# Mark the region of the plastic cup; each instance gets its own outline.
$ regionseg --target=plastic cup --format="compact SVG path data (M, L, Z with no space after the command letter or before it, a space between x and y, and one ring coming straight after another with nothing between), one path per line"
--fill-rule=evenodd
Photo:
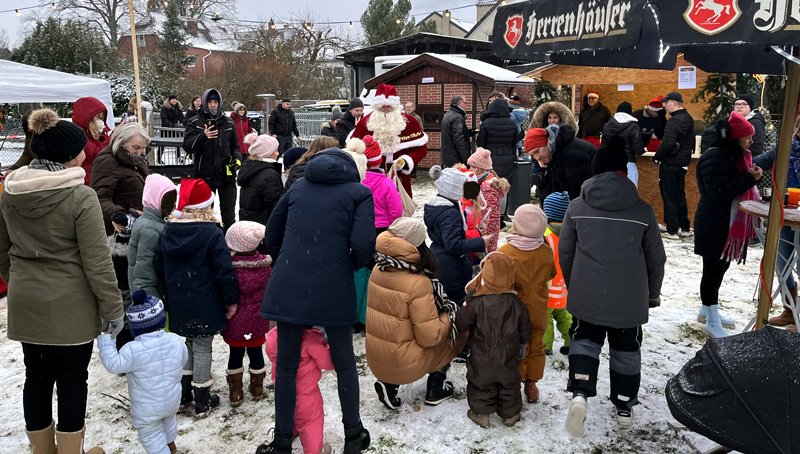
M800 204L800 188L788 188L789 196L789 205L796 205Z

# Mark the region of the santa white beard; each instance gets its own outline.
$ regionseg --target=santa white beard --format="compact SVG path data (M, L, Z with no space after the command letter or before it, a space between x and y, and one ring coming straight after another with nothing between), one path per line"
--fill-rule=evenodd
M367 129L371 131L373 138L377 141L381 148L382 154L390 156L394 154L401 142L400 135L406 126L406 121L400 110L400 106L396 106L388 113L384 113L379 110L380 106L377 106L378 110L373 111L368 120Z

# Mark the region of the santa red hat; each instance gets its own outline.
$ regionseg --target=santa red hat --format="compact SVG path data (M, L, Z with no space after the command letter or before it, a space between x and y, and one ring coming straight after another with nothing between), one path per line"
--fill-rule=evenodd
M663 104L662 99L664 99L660 96L657 96L651 100L645 107L650 110L653 111L659 111L663 109Z
M380 83L377 88L375 95L371 103L372 106L393 105L400 106L400 99L393 85L391 85Z
M383 158L380 146L371 135L366 135L363 139L366 148L364 153L367 159L367 163L369 167L373 167L378 166L381 164Z
M180 218L184 209L199 209L206 208L212 205L214 201L214 195L205 181L201 179L181 179L180 191L176 209L173 213L173 217Z
M587 97L591 95L594 95L598 97L599 99L599 92L595 91L590 91L587 93Z

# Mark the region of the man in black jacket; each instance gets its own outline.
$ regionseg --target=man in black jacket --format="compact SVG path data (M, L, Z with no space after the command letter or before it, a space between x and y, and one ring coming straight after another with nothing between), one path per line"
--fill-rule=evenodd
M579 119L578 124L579 128L577 137L586 140L596 147L600 146L600 136L606 123L613 117L608 108L599 101L599 93L595 91L589 91L586 97L586 101L579 115Z
M292 135L299 138L300 134L298 130L294 112L291 109L291 100L285 97L281 102L271 113L268 121L269 133L279 141L279 154L282 155L285 150L292 147Z
M452 98L448 112L445 115L441 124L441 162L443 168L447 168L459 163L465 164L470 155L471 150L469 140L469 133L465 119L467 103L463 96L457 95Z
M661 96L657 96L641 109L633 112L632 116L637 120L641 133L643 146L649 151L655 152L663 136L664 128L666 124L666 113L663 108L663 104Z
M347 136L354 130L358 121L362 118L364 109L362 100L359 98L353 98L348 107L348 111L344 113L341 119L337 122L335 130L336 132L336 138L338 141L339 148L344 148L346 145Z
M178 100L176 95L171 95L164 103L160 113L161 123L161 127L182 127L184 116L182 109L182 106Z
M184 138L184 148L189 155L193 155L194 161L193 178L203 178L213 192L217 191L220 204L223 226L226 231L235 221L235 213L237 196L236 185L236 172L241 165L241 157L234 122L220 107L222 103L219 91L215 89L207 89L202 96L202 111L188 122Z
M527 131L524 141L524 149L534 159L538 161L541 167L537 172L546 173L549 177L548 194L542 194L544 198L550 193L568 191L571 201L580 196L582 183L592 177L591 164L598 149L588 142L576 138L574 130L568 125L563 124L549 125L547 129L533 128Z
M672 239L691 235L690 222L688 218L688 208L685 193L685 178L695 145L694 120L684 108L682 95L677 92L671 92L663 100L664 109L672 116L667 122L664 131L662 141L653 159L656 163L660 163L659 176L659 184L664 206L664 220L667 230L666 237Z

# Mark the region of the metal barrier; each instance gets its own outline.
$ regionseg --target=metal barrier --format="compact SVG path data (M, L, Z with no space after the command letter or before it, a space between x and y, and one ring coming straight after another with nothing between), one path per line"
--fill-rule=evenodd
M322 125L325 121L329 121L331 116L331 112L295 112L295 117L300 137L293 140L295 146L300 146L308 148L313 140L319 136L321 131Z
M20 157L24 149L25 137L22 127L21 119L15 118L8 118L3 126L0 136L0 167L6 169L15 163Z

